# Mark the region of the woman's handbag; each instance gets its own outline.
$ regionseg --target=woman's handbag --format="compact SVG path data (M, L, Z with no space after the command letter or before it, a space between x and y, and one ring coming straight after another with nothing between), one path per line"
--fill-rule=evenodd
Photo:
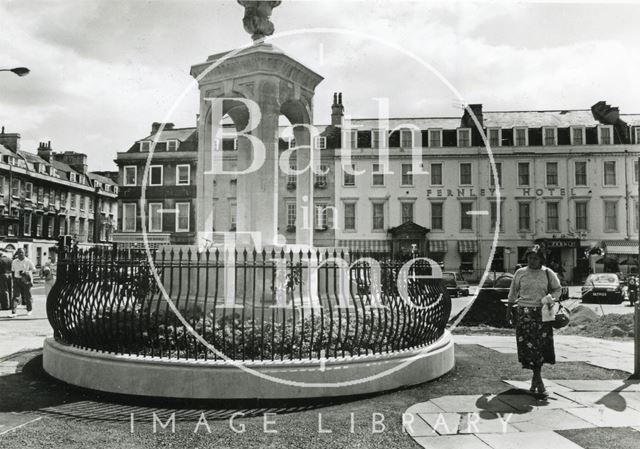
M565 307L559 303L559 308L555 316L555 320L551 322L553 329L559 329L565 327L569 324L570 320L569 315L569 310ZM547 276L548 284L548 293L550 293L551 287L551 282L548 270L548 267L545 271Z
M559 304L559 309L555 316L555 318L551 325L555 329L559 329L565 327L569 324L570 320L569 315L569 310L565 307Z

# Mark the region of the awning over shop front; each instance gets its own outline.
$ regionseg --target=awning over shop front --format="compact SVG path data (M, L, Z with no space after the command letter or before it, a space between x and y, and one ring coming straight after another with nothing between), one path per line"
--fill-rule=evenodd
M429 253L445 253L449 250L448 249L447 241L441 240L429 240Z
M351 251L370 252L389 252L391 249L391 241L387 240L377 239L351 239L347 240L338 240L338 246L343 247Z
M476 253L478 252L478 248L477 241L473 240L462 240L458 242L458 247L459 253Z
M616 255L628 255L632 254L634 255L638 254L638 242L634 240L604 240L603 243L607 254Z

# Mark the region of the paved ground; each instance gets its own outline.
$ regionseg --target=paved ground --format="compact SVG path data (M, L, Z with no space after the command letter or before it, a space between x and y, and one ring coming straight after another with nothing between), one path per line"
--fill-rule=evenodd
M634 345L633 341L615 341L586 337L567 335L554 335L555 350L557 362L583 362L608 369L615 369L632 373L633 367ZM474 335L470 336L458 335L454 333L454 339L457 344L475 344L506 354L517 354L515 336L490 336Z
M18 318L9 318L10 311L0 311L0 359L14 353L30 349L42 348L44 338L54 335L46 316L46 303L43 286L36 286L33 290L33 316L26 317L26 310L23 306L18 308Z
M431 449L449 448L462 449L506 449L510 448L525 449L579 449L583 447L556 432L572 429L617 428L629 427L640 431L640 382L609 380L546 380L547 389L551 392L547 400L537 399L522 390L528 388L528 382L505 380L505 391L496 394L444 396L413 405L406 410L404 428L420 446ZM636 437L640 447L640 432Z

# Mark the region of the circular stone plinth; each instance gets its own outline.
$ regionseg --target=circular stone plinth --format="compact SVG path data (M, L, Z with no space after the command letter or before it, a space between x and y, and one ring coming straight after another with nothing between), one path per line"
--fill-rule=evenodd
M46 372L58 379L73 385L101 391L124 394L159 397L197 399L284 399L346 396L378 392L419 384L442 376L454 368L454 346L451 334L447 330L437 342L425 347L379 355L348 357L320 361L314 360L242 362L242 366L254 371L243 370L234 363L224 361L180 360L118 355L81 349L63 344L51 338L46 339L44 345L43 364ZM283 380L266 378L260 374Z

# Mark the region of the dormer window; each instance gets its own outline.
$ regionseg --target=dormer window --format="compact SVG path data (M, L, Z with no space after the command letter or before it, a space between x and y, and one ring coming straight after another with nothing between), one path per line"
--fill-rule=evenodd
M411 129L403 129L401 130L400 131L400 144L401 148L413 148L413 133Z
M528 128L526 127L515 127L514 130L514 145L520 147L528 146Z
M609 145L613 144L613 125L598 125L598 141L600 145Z
M358 131L356 130L351 130L350 133L350 140L351 148L354 149L358 148Z
M46 174L46 166L43 164L38 164L38 169L39 173Z
M457 139L458 147L470 147L471 145L471 130L467 128L457 129Z
M491 147L497 147L501 146L501 142L502 140L501 135L501 131L503 131L499 128L489 128L487 131L488 142Z
M584 127L571 127L571 144L574 145L583 145L585 144L585 140L584 135L585 135L585 131Z
M75 173L70 173L69 176L71 178L69 178L71 182L77 182L77 177Z
M433 147L437 148L442 146L442 130L440 129L433 129L429 130L429 147Z
M386 146L386 132L381 129L372 129L371 132L371 145L372 149L379 149Z
M178 140L174 140L168 140L166 143L167 151L177 151L179 144Z
M100 182L96 181L95 183L95 187L100 189L102 188L102 184Z
M553 146L557 145L557 128L555 127L543 127L543 140L544 146Z

